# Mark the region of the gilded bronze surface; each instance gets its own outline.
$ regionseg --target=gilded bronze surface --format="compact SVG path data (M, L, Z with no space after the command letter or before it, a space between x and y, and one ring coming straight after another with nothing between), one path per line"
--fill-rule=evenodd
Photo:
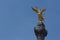
M42 22L43 20L44 22L43 12L47 11L45 10L47 9L43 9L39 10L38 8L32 8L32 10L36 12L38 15L38 20Z

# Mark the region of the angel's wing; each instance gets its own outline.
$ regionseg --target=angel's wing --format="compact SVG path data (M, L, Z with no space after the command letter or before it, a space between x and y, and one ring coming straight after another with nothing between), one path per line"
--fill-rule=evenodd
M47 9L42 9L41 12L45 12L46 10Z
M38 13L38 9L36 8L32 8L32 10L36 12L37 13Z

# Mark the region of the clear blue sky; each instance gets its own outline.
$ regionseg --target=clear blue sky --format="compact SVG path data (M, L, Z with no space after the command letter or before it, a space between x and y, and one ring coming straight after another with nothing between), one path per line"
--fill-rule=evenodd
M44 8L48 8L47 9L44 15L45 17L45 21L44 21L46 28L48 31L48 37L47 35L46 40L60 40L60 0L0 0L0 40L36 40L36 39L33 28L34 28L34 25L35 27L38 22L37 16L35 12L32 11L31 7L35 7L36 5L39 9L42 8L40 9Z

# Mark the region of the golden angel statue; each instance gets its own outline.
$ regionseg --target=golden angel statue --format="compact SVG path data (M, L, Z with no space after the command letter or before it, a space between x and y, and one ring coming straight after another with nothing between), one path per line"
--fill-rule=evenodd
M38 8L34 7L36 8L32 8L32 10L36 12L38 15L38 19L41 23L44 19L43 15L42 15L45 10L46 12L46 9L38 10Z

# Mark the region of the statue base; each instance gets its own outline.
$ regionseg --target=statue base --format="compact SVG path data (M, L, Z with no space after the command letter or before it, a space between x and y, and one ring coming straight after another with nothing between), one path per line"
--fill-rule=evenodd
M34 31L37 38L37 40L44 40L47 35L47 29L46 31L45 26L43 22L40 23L36 25L38 26L34 27Z

